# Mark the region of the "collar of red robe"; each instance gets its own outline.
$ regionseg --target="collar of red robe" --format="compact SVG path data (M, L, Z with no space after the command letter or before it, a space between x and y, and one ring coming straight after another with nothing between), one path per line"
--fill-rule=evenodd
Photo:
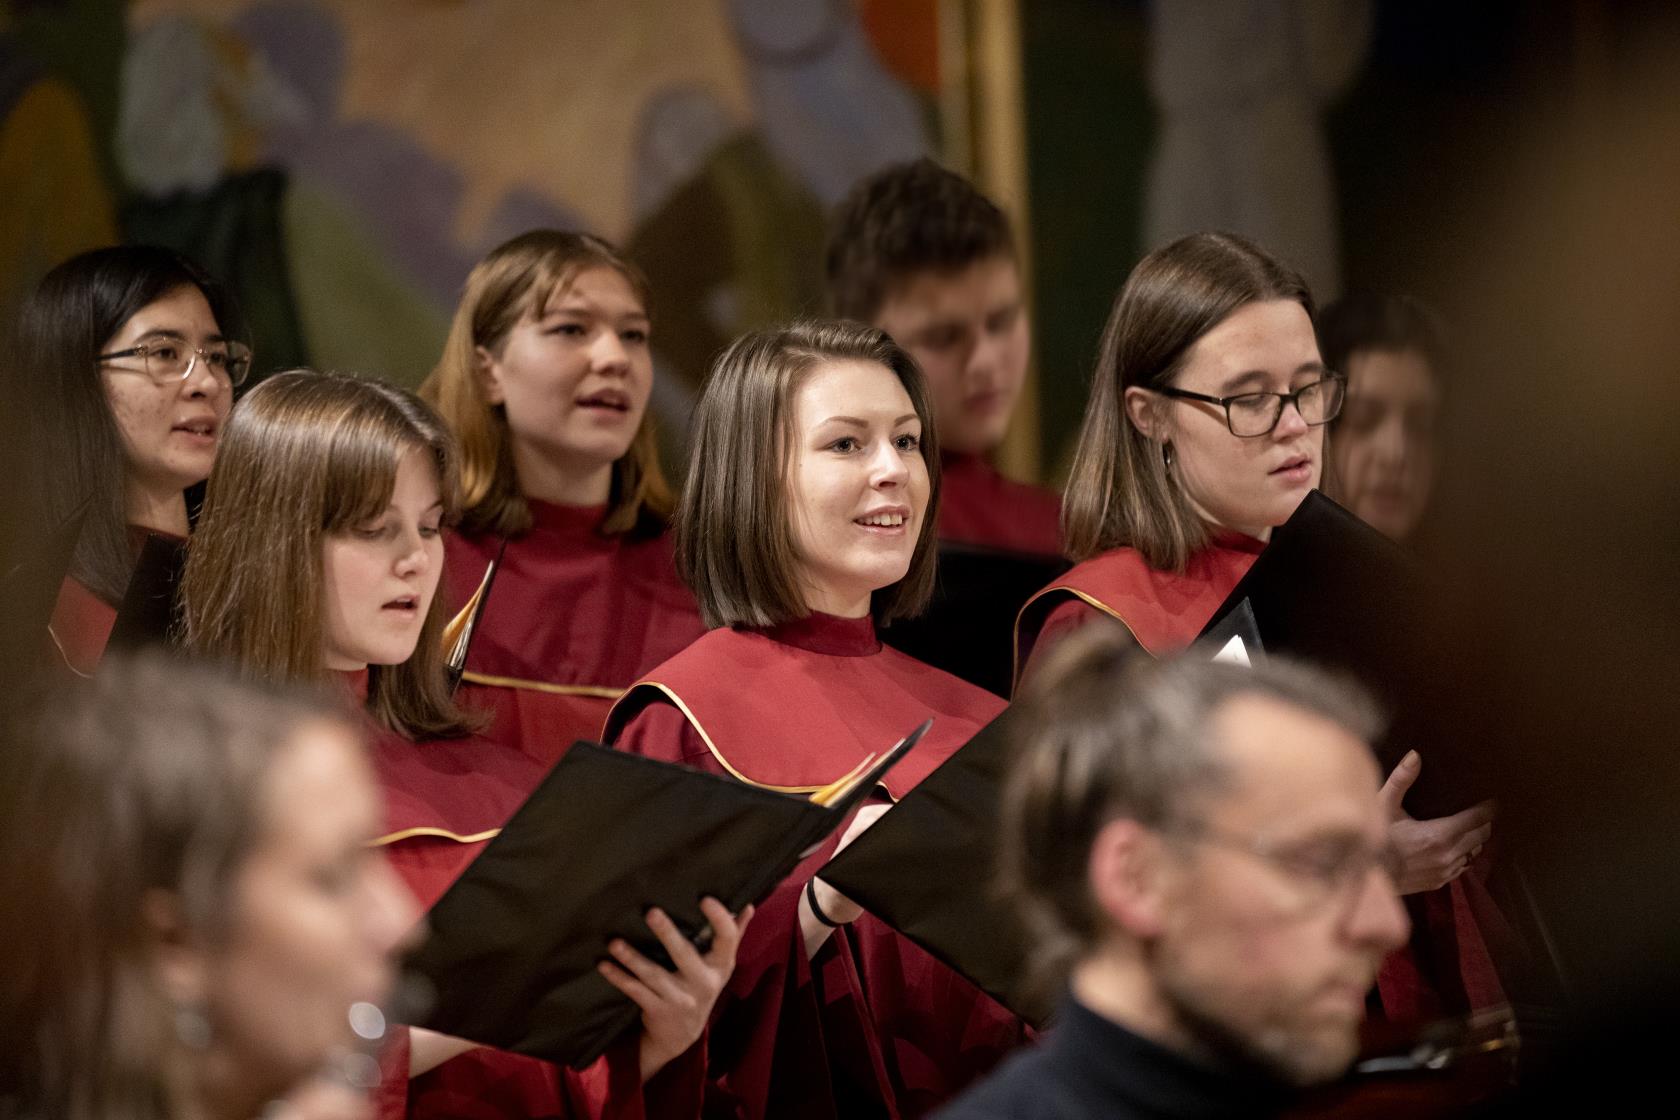
M607 505L570 506L527 498L526 502L532 517L532 531L554 533L571 537L580 537L595 534L609 511Z
M1209 542L1211 546L1236 551L1258 554L1266 548L1266 542L1234 530L1210 527Z
M879 652L882 646L875 633L872 618L867 615L860 618L844 618L820 612L814 612L806 617L755 631L778 642L814 653L838 656L866 656Z

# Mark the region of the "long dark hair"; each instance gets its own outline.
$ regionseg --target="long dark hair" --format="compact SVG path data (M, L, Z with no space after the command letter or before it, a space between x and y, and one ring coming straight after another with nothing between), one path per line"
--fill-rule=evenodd
M124 485L125 463L118 427L105 398L98 359L102 347L137 311L178 289L192 286L203 294L221 330L233 338L240 328L229 296L198 264L169 249L147 246L117 246L84 252L51 270L22 305L1 375L7 380L6 399L14 410L26 505L42 531L49 531L86 500L89 509L68 572L101 598L116 604L125 591L133 560L125 525Z

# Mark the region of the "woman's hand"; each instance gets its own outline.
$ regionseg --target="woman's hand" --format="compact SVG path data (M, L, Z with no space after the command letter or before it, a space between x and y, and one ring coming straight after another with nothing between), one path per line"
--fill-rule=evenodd
M818 878L812 880L810 891L814 894L823 914L833 923L844 925L856 920L862 913L861 907ZM798 907L801 930L808 958L813 956L830 935L832 927L818 919L811 909L809 896L802 892ZM844 831L835 850L837 854L875 823L892 806L888 804L870 804L860 809Z
M649 911L645 921L672 959L676 971L670 971L642 955L623 940L614 940L608 947L614 959L598 964L604 978L641 1008L643 1029L639 1049L641 1078L644 1082L697 1041L707 1025L714 1004L733 971L740 940L754 912L750 905L735 919L719 901L707 897L700 906L713 931L711 946L704 955L686 938L665 913L657 908Z
M1485 801L1448 817L1421 821L1413 819L1402 807L1403 798L1421 772L1422 761L1416 751L1410 751L1397 765L1380 792L1390 817L1389 839L1400 856L1402 869L1396 888L1401 895L1435 890L1461 875L1491 837L1496 809L1493 801Z

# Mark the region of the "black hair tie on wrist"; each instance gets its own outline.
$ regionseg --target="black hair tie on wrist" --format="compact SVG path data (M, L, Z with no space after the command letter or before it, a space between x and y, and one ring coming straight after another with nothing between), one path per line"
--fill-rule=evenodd
M806 899L813 916L823 925L829 928L839 928L843 923L835 921L826 914L818 903L815 891L815 876L807 882L805 890Z

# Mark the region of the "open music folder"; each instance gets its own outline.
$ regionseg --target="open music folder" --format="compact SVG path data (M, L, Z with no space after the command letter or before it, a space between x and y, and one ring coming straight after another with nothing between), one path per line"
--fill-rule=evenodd
M412 1024L494 1047L583 1069L638 1023L639 1009L595 971L610 938L623 937L645 955L669 967L669 958L644 922L646 910L657 905L702 948L711 933L698 905L703 896L715 897L734 913L763 899L875 789L881 778L924 735L931 719L844 778L808 797L788 794L582 742L573 745L530 797L427 915L431 937L408 957L408 969L430 983L436 1001Z
M1389 718L1388 731L1374 746L1386 774L1409 749L1417 749L1425 760L1424 770L1406 798L1406 809L1419 818L1451 815L1491 795L1491 784L1465 731L1476 700L1451 652L1439 647L1440 611L1420 565L1401 547L1320 492L1311 491L1286 523L1274 530L1270 542L1206 626L1200 644L1228 645L1231 636L1244 633L1251 657L1256 643L1265 654L1288 654L1352 676L1375 694Z

